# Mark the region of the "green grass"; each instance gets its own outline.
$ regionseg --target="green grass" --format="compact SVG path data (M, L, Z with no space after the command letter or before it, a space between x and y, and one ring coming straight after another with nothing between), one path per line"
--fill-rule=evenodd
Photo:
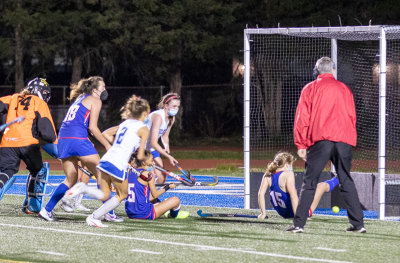
M315 259L354 262L398 262L400 251L398 245L400 241L400 223L396 222L366 220L365 225L368 232L364 234L347 233L343 230L348 226L347 218L318 216L307 222L304 234L294 234L283 231L293 222L280 218L275 212L268 212L269 219L261 221L256 219L218 218L203 219L197 216L196 212L199 207L182 207L192 215L186 220L162 219L154 221L128 220L125 216L124 223L109 223L109 228L100 229L87 226L84 218L89 214L71 214L63 213L56 207L58 222L48 222L40 220L35 216L26 215L20 212L21 197L5 196L0 205L0 261L59 262L194 262L308 262ZM207 212L235 212L257 214L257 211L211 208L200 208ZM101 202L84 200L85 204L92 209L99 206ZM132 253L132 249L163 253L154 255L137 251ZM123 204L116 211L124 216ZM63 254L64 255L45 254L38 251L44 251ZM342 252L329 251L325 249L337 249Z
M217 164L217 168L196 170L191 170L192 175L209 175L222 176L226 176L243 177L244 172L243 169L238 168L237 165L221 164ZM179 174L179 171L176 172Z

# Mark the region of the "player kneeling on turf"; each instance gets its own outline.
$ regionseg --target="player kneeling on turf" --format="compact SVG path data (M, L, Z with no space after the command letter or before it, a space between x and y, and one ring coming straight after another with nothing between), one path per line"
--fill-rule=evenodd
M293 170L293 162L296 160L292 154L285 152L281 152L276 155L273 162L269 163L261 183L258 194L258 203L262 213L257 217L260 219L266 218L265 201L265 193L269 187L270 200L275 210L284 218L293 218L297 208L299 199L295 185L295 180ZM308 216L311 217L321 198L324 193L332 191L339 183L337 177L335 177L322 183L318 184L314 201L309 210Z
M177 186L173 183L165 185L162 189L157 190L154 182L153 169L154 171L153 162L153 157L149 151L145 151L145 157L142 161L137 159L137 151L133 156L131 164L137 168L131 168L128 175L128 196L124 206L128 217L132 219L144 219L153 220L158 218L169 210L169 217L180 219L188 218L189 214L187 211L180 211L180 199L177 197L171 197L161 202L155 204L151 203L169 189L173 189Z

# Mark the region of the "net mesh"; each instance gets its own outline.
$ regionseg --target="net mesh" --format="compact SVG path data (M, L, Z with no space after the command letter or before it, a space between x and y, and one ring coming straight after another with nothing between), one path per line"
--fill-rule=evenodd
M364 28L358 32L356 27L346 28L318 32L318 28L277 30L273 29L254 32L250 30L250 165L252 171L263 170L268 160L271 160L276 152L282 150L296 152L293 141L293 126L295 113L301 90L309 82L313 80L312 71L316 61L323 56L331 56L331 39L337 39L337 79L347 84L353 93L356 107L358 140L354 153L352 169L354 171L378 174L379 112L379 47L380 27L374 27L368 31ZM400 129L400 92L399 88L400 72L400 26L384 26L387 42L387 106L386 127L386 167L387 179L386 200L392 200L390 205L400 206L399 191L393 191L399 187L398 181L392 179L400 179L399 145Z

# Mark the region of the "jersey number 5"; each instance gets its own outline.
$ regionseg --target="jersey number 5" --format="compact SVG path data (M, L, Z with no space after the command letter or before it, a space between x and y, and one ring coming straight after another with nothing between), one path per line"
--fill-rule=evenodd
M135 184L133 183L129 183L128 186L128 194L127 198L128 202L130 202L134 203L135 201L135 195L134 188Z

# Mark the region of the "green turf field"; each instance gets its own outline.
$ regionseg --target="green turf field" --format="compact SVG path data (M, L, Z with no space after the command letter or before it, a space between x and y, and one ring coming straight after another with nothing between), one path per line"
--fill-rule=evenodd
M109 228L100 229L87 226L85 222L86 214L67 214L56 207L58 222L47 222L39 219L35 216L25 215L19 209L23 197L5 196L0 205L0 262L205 262L400 262L400 222L367 220L365 224L368 233L364 234L345 233L344 229L348 226L347 218L320 216L315 216L308 223L303 234L292 234L284 231L292 222L281 218L275 212L269 212L270 219L265 220L228 218L204 219L197 216L196 211L200 208L207 212L235 212L257 214L257 211L195 207L183 207L192 214L187 220L161 219L154 221L126 220L122 223L109 223ZM87 206L93 209L99 205L99 201L84 201ZM117 212L124 216L123 206L119 206Z

